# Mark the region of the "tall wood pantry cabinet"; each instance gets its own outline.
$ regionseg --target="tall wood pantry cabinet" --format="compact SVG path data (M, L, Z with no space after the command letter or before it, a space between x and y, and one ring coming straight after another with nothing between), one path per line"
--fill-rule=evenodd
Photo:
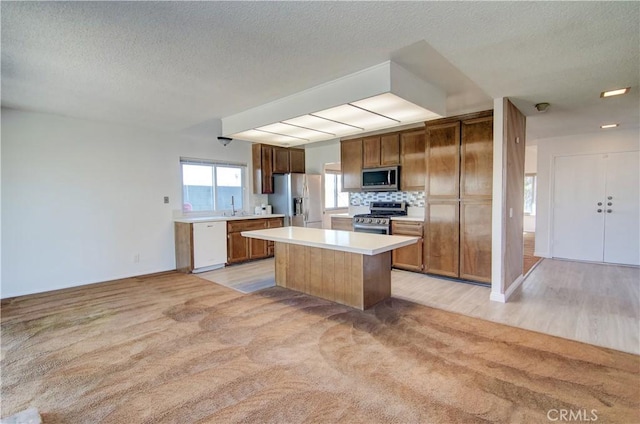
M426 122L426 170L425 245L424 253L425 272L429 273L487 283L491 283L491 231L493 144L493 111L487 111L478 113Z

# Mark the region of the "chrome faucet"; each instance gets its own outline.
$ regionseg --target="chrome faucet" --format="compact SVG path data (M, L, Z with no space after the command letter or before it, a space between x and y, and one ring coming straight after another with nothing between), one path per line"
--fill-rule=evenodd
M235 209L234 201L234 197L232 194L231 198L232 214L232 216L235 216L236 212Z

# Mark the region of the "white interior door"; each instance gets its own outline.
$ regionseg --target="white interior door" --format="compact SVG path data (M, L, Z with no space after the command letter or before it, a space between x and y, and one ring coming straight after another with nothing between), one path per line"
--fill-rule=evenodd
M625 264L640 265L640 197L639 193L640 171L640 152L627 152L623 153L608 154L606 158L605 216L604 239L604 262Z
M605 167L602 155L556 156L555 163L553 221L553 256L560 258L601 262L603 258L604 225Z
M555 159L555 175L553 219L553 257L588 261L640 265L640 152L625 152L621 153L559 157Z

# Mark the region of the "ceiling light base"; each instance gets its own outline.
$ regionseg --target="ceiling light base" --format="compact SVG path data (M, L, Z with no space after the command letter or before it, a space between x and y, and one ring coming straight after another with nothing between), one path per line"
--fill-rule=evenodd
M232 140L232 138L226 137L219 136L221 137L217 137L219 142L224 146L226 147Z

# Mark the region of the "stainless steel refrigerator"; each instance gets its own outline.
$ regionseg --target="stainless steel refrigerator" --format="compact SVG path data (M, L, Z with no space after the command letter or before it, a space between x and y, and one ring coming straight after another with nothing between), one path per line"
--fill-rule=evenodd
M322 208L321 175L317 174L282 174L274 175L274 194L268 194L268 200L272 208L273 213L285 215L284 221L286 226L293 226L317 228L322 228L322 216L323 212Z

